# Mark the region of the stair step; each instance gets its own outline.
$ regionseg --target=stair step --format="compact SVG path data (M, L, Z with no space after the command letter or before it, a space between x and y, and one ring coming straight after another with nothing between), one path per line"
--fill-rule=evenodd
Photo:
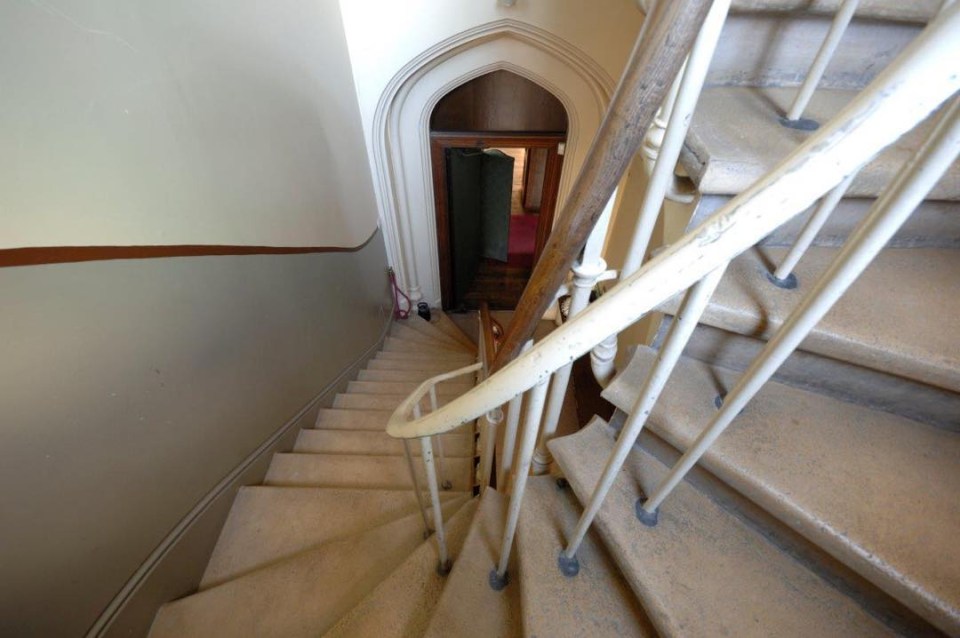
M297 453L358 454L400 456L404 454L403 441L387 436L384 432L368 431L304 429L300 431L293 451ZM445 455L451 457L472 457L474 453L474 436L469 432L463 433L451 433L440 435ZM410 446L411 452L415 455L420 455L420 444L416 441L412 441Z
M925 23L933 18L938 12L942 3L941 0L914 0L910 2L901 2L897 0L865 0L860 2L855 14L859 18L869 18L883 20L896 20ZM732 0L731 12L807 12L834 15L842 3L842 0Z
M151 638L227 637L256 636L313 637L329 629L423 542L422 518L416 513L342 540L333 541L289 559L163 606L158 613L150 632Z
M925 201L918 207L887 245L887 247L904 248L923 247L960 249L960 203L947 201ZM866 215L876 199L844 198L836 207L814 241L814 246L837 247L842 246L858 224ZM762 246L792 247L817 204L780 227L758 243ZM706 195L701 198L686 230L692 230L733 198L725 195Z
M477 354L477 345L469 336L465 334L453 320L443 312L437 311L432 312L432 320L430 325L435 327L456 340L465 347L470 353Z
M436 322L429 322L416 315L412 315L403 323L404 327L417 331L424 335L437 337L462 347L469 353L475 354L475 345L468 339L463 341L456 335L450 334L439 327L439 319L435 317ZM435 313L440 311L431 311ZM461 332L459 336L463 336Z
M446 582L446 578L437 573L438 553L434 536L417 548L409 557L333 627L323 638L350 638L358 636L376 636L380 638L418 638L423 635ZM445 528L450 557L456 562L477 509L478 500L472 499L448 521Z
M571 491L558 489L555 480L548 475L529 478L517 532L517 557L519 568L524 635L577 638L581 636L655 637L656 633L628 585L605 550L597 532L593 530L587 536L578 551L580 573L573 578L562 575L557 566L557 557L579 520L581 509Z
M796 93L794 88L717 87L703 90L681 157L681 163L703 194L735 195L745 190L768 172L809 137L810 133L779 125L778 119L789 107ZM918 148L930 130L932 119L928 119L885 150L861 170L848 192L849 197L877 197L907 160L915 156ZM822 123L827 122L856 96L857 91L820 89L814 94L804 116ZM960 163L955 163L929 195L930 200L957 199L960 195Z
M418 385L422 382L440 373L435 370L414 370L368 369L359 371L357 378L361 381L382 381L393 382L414 383ZM465 375L459 379L470 379L472 384L473 377L470 375ZM452 383L458 380L454 381L444 383ZM455 366L450 369L456 369Z
M389 360L430 361L449 362L451 361L459 363L460 366L467 366L475 362L475 358L465 353L463 355L453 354L438 354L430 352L411 352L381 351L374 357L377 359Z
M819 46L825 39L833 21L834 12L765 11L761 12L732 12L725 21L716 52L711 61L706 81L707 87L734 86L792 87L793 96L808 73ZM904 50L923 28L923 24L898 21L879 21L865 17L853 19L846 29L818 85L819 89L845 89L860 90L866 86Z
M264 481L264 485L363 488L411 490L411 480L405 457L391 456L281 453L274 456ZM445 478L451 482L453 492L472 490L473 458L446 458L447 472ZM415 461L414 466L418 474L420 485L427 489L423 464Z
M736 515L726 511L684 480L660 509L658 526L649 529L638 522L634 513L635 502L656 486L668 470L656 457L636 448L630 455L594 522L608 549L643 604L658 633L664 636L719 635L742 636L874 636L895 635L850 599L796 561ZM613 447L613 431L597 416L592 423L575 435L555 439L548 445L582 504L588 500Z
M320 409L314 428L324 430L352 430L385 432L387 422L392 413L389 411L375 410Z
M954 531L960 528L960 436L954 433L776 383L768 383L701 460L701 464L729 485L948 634L960 634L960 595L956 572L960 557ZM681 359L647 426L679 450L686 450L716 412L713 398L735 383L739 374L690 359ZM621 409L630 409L657 352L641 346L628 366L608 388L603 395Z
M800 349L954 392L960 392L960 311L960 260L953 250L916 248L912 249L885 249L801 344ZM700 322L745 336L767 339L781 326L784 320L835 258L839 251L829 248L811 248L794 271L800 286L794 290L784 290L773 285L767 280L768 263L779 263L786 249L766 247L750 249L732 262ZM669 313L676 308L676 299L665 307ZM937 313L925 312L929 308L937 308Z
M357 394L348 393L335 395L333 407L339 409L380 410L393 411L410 395L404 394ZM450 397L438 396L438 405L444 405L450 401ZM425 398L424 405L430 400Z
M390 329L390 335L396 337L427 344L433 344L440 345L454 350L463 351L467 356L472 356L465 346L452 337L439 330L433 330L428 334L411 326L395 322ZM425 326L431 326L427 323L422 321L420 323Z
M386 370L423 372L428 373L425 378L456 370L464 366L460 365L456 360L452 361L445 359L434 361L420 361L408 359L397 360L387 359L373 359L368 361L366 368L368 370ZM472 375L464 375L463 378L470 379Z
M488 579L498 560L508 500L489 487L483 496L459 556L454 564L424 637L445 638L454 636L461 638L512 638L521 636L520 598L515 559L511 559L509 570L515 580L499 593L490 588Z
M242 488L237 495L201 581L199 590L204 590L325 543L350 537L406 516L419 516L419 508L414 491L299 488L255 486ZM441 501L445 517L457 511L467 498L463 494L441 493Z
M384 341L382 349L384 351L424 353L431 353L441 356L462 356L464 352L463 348L457 348L453 346L447 347L438 343L436 344L427 344L417 341L413 341L402 338L388 336Z
M420 382L358 381L352 381L348 383L347 392L353 394L396 394L409 395L420 386ZM457 397L472 389L473 384L448 381L437 385L438 396L445 397Z

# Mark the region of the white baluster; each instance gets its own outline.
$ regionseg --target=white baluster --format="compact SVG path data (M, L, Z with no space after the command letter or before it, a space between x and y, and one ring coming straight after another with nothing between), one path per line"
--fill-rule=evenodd
M516 436L521 414L521 407L524 395L520 392L509 401L507 413L507 420L503 435L503 447L500 462L500 470L498 476L498 486L503 493L508 493L508 485L513 465ZM521 353L528 351L533 345L533 341L529 340L522 348Z
M791 107L784 118L780 120L783 125L803 130L814 130L819 126L815 121L801 118L802 115L819 84L827 66L832 58L859 4L859 0L845 0L838 11L810 69L807 74Z
M779 287L793 290L798 284L796 277L792 274L794 269L847 191L857 174L855 171L820 200L813 214L809 218L797 239L775 272L769 275L772 282Z
M936 126L921 149L904 167L875 203L868 215L859 225L828 269L754 361L725 399L719 411L660 484L652 496L637 507L637 516L647 524L655 524L658 507L780 366L870 263L922 201L960 153L960 99L955 98L940 117Z
M508 584L507 570L526 484L529 474L547 392L549 377L539 381L528 393L525 409L523 431L516 465L513 472L512 490L502 542L498 566L490 572L489 581L491 588L499 591Z
M695 41L682 75L676 100L657 159L642 201L630 246L620 277L626 277L638 270L643 261L668 188L672 182L675 168L686 135L730 6L730 0L715 0Z
M420 438L422 456L425 468L427 481L431 499L436 537L438 546L439 560L437 571L440 575L447 575L451 568L447 547L443 519L443 513L440 505L438 484L434 465L432 445L429 437Z
M564 575L573 576L580 570L576 555L580 545L650 414L720 280L727 267L723 267L711 273L691 287L686 293L662 346L624 425L599 481L565 549L558 558L558 564Z

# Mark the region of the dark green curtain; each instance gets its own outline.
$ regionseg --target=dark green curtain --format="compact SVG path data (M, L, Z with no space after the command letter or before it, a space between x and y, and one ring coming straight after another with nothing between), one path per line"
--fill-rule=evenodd
M481 257L507 262L511 199L514 159L497 150L484 151L453 148L446 151L448 186L448 207L454 288L453 307L459 306L477 272Z

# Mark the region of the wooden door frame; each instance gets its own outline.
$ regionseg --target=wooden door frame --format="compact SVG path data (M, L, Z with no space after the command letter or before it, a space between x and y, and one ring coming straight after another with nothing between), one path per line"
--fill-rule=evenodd
M563 156L560 152L560 145L566 142L566 133L463 132L430 132L430 148L436 222L442 305L446 310L453 299L453 282L445 153L447 148L547 148L547 156L534 253L534 264L538 259L552 229L556 209Z

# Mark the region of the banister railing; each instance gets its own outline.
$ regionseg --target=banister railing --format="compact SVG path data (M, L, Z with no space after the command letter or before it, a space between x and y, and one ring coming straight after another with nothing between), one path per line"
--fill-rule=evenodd
M672 0L668 2L657 2L651 9L595 139L557 219L555 226L526 286L493 368L494 373L518 355L524 343L530 339L539 320L554 301L556 292L565 279L628 166L642 143L643 138L686 56L711 4L711 0Z
M421 454L434 522L434 526L431 531L420 483L408 443L404 438L404 451L413 486L425 528L425 535L435 532L439 558L437 571L442 575L449 573L451 567L439 497L439 490L441 486L448 490L450 485L445 479L445 470L442 452L442 443L439 437L424 436L420 438ZM456 370L436 375L422 382L394 411L388 424L388 433L390 429L389 423L402 422L411 416L415 419L422 419L422 400L429 395L431 412L436 412L438 404L436 387L442 382L478 372L483 366L482 361ZM438 478L433 449L434 441L440 453L441 465L440 480Z
M830 122L813 134L767 176L731 201L632 275L623 280L594 303L474 389L415 422L391 421L387 433L398 438L415 438L447 432L504 403L584 353L611 334L620 332L651 310L725 264L810 205L925 118L960 87L960 76L954 70L954 61L960 58L960 39L950 40L960 29L957 9L950 7L909 46L906 52Z
M503 587L517 517L551 375L675 295L686 292L681 309L604 473L615 473L643 424L728 262L831 191L836 194L846 180L884 148L908 132L960 89L960 77L954 65L960 54L960 5L950 5L907 47L901 55L835 117L823 125L769 173L578 314L467 393L430 413L409 421L399 408L388 424L389 435L404 439L434 436L453 429L509 402L518 406L525 392L527 416L514 470L514 483L499 564L491 575L491 585ZM960 143L960 107L955 103L945 110L924 147L887 189L834 265L813 289L724 402L715 419L648 500L638 504L637 514L642 522L655 525L657 507L738 412L863 269L956 156ZM559 559L564 573L576 573L576 546L606 493L601 481L571 542Z

